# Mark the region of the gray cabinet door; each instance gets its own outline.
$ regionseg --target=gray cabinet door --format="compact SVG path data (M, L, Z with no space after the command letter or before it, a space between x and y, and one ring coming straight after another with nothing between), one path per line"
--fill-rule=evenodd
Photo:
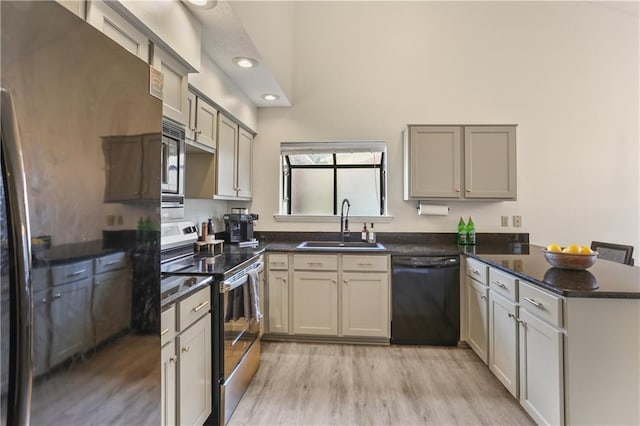
M231 197L235 198L237 195L236 189L237 185L236 176L237 172L236 167L236 152L238 132L238 126L228 118L220 114L219 116L218 130L217 151L216 155L217 159L217 188L216 195L223 197Z
M406 131L404 144L405 176L405 199L442 198L456 199L461 198L461 163L462 159L461 146L461 126L409 126Z
M129 327L131 316L131 290L130 281L126 270L120 270L99 274L94 277L93 297L92 306L92 314L94 323L95 339L96 345L108 338Z
M252 143L253 137L250 133L243 129L240 129L238 139L237 166L237 196L241 198L251 198L252 194Z
M466 126L464 138L465 173L465 198L494 199L516 199L516 147L515 126Z
M47 289L35 293L33 304L34 314L33 349L34 376L36 377L47 372L49 367L50 331L49 313L50 293ZM9 354L8 349L3 354Z
M87 278L74 282L54 287L51 291L50 303L51 325L51 343L50 362L51 368L73 355L82 352L91 345L90 332L91 319L90 310L92 278Z

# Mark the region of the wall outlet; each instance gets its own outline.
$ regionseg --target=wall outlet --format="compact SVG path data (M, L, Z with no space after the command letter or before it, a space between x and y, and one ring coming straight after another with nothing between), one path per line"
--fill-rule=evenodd
M513 216L513 226L516 227L522 227L521 216L517 215L515 216Z
M115 224L115 216L113 215L108 215L107 218L107 225L110 226L114 226Z
M117 225L122 225L123 223L123 217L122 215L118 215L116 218Z
M508 227L508 216L501 216L501 226L504 227Z

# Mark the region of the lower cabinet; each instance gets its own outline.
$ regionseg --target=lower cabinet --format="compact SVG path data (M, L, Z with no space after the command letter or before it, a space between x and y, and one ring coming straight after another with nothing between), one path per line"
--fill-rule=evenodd
M556 425L564 423L563 412L563 367L562 332L537 318L521 308L519 314L520 321L519 334L519 353L520 403L530 416L539 424L551 424Z
M211 313L201 308L210 304L210 290L208 287L198 291L193 295L179 302L164 309L161 317L162 365L161 390L162 404L162 425L202 425L212 412L212 385Z
M366 273L344 272L342 277L343 281L341 286L342 304L342 335L347 336L387 337L389 333L389 284L388 273Z
M466 300L467 341L469 345L484 363L488 365L488 342L489 338L488 327L489 324L488 319L489 306L488 299L488 287L484 285L468 276L466 276L466 292L467 296Z
M490 290L489 293L489 368L498 379L507 389L513 396L518 397L518 329L516 304Z
M338 304L337 273L331 272L295 271L293 282L294 311L293 330L295 334L332 335L338 335Z
M130 280L127 274L127 270L116 271L99 274L94 277L93 290L92 312L94 323L95 343L98 344L110 337L129 327L131 319L131 289Z
M268 333L289 333L289 294L288 271L274 270L268 271L268 292L267 296L268 300Z
M318 253L299 254L269 253L267 257L267 335L291 335L367 339L380 341L390 337L390 292L389 255Z

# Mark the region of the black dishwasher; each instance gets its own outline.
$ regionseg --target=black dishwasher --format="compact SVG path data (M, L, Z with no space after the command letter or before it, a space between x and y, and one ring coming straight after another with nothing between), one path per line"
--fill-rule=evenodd
M459 256L393 256L392 261L392 309L391 344L431 345L457 345L460 333L460 291Z

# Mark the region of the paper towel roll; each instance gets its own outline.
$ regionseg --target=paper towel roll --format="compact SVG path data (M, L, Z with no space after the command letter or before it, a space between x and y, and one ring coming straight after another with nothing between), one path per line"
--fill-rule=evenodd
M449 207L442 205L436 205L424 204L420 202L418 206L418 215L449 215Z

